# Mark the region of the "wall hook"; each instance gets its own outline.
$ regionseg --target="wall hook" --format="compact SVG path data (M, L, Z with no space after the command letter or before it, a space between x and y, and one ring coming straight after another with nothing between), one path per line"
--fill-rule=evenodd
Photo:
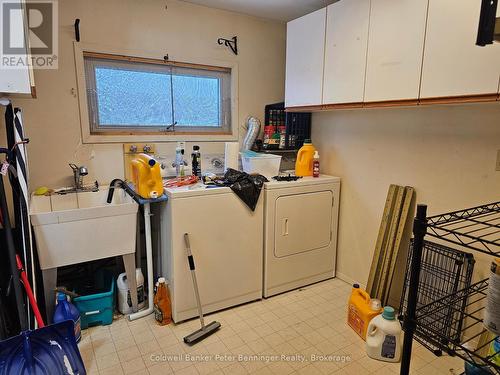
M224 45L230 48L235 55L238 55L237 40L237 36L234 36L231 40L222 38L218 38L217 42L218 42L219 45L225 44Z
M77 42L80 42L80 29L79 27L80 23L80 19L76 18L78 19L75 19L74 27L75 31L75 38Z

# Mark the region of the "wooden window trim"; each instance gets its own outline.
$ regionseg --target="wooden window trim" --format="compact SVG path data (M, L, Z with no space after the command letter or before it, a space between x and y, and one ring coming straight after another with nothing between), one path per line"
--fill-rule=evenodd
M83 51L83 57L120 61L140 63L151 64L166 66L177 67L190 68L204 70L221 72L226 73L231 73L231 68L221 67L209 65L201 64L197 64L175 61L140 57L121 55Z

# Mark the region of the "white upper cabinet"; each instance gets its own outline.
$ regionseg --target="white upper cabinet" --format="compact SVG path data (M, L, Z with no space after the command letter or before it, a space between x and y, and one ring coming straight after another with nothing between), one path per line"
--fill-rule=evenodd
M26 14L24 8L24 1L20 0L0 0L0 8L7 4L11 4L12 9L7 13L4 8L4 19L8 19L9 25L9 32L5 37L4 44L7 43L9 47L22 49L26 52L22 54L10 55L4 54L2 59L9 59L11 56L14 62L21 58L26 61L25 57L28 56L27 39L25 31ZM0 64L0 94L26 94L31 95L32 91L33 73L30 67L24 64L7 68ZM4 52L8 47L4 45ZM7 35L11 38L8 41Z
M365 90L364 102L417 99L419 95L419 87L420 83L428 0L371 0L371 8ZM445 24L450 24L456 22L452 17ZM463 3L471 0L466 0L454 5L461 7Z
M322 92L325 38L326 7L312 13L287 23L286 72L285 95L285 103L286 107L297 106L320 105L322 101Z
M323 86L323 104L347 103L362 102L364 93L366 60L370 11L370 0L343 0L328 6L327 13L325 59Z
M457 2L456 0L429 0L429 7L422 76L421 93L422 98L468 95L497 93L500 75L500 45L496 44L480 47L475 45L477 34L481 4L481 0L470 0Z

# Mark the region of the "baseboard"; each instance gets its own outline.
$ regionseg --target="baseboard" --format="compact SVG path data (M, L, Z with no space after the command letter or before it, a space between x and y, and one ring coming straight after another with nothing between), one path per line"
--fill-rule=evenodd
M235 306L254 301L262 299L262 290L260 289L243 295L237 296L213 303L209 304L203 305L203 313L207 315L214 312ZM181 311L172 310L172 319L176 324L199 316L198 313L197 307L193 307L193 308Z
M359 284L362 289L366 289L366 285L361 283L357 280L355 280L348 276L342 273L337 271L336 274L337 278L338 278L343 281L352 285L352 284L356 283Z
M266 298L289 291L322 281L330 279L336 276L333 270L326 272L321 274L290 282L273 287L269 287L265 286L263 292L263 296Z

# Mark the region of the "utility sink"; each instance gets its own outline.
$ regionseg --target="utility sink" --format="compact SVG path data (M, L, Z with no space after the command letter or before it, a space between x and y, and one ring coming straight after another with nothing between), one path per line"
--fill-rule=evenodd
M120 255L131 254L135 253L137 203L121 189L115 189L111 205L106 202L109 189L102 189L96 192L79 192L62 195L54 194L50 196L38 196L32 195L31 200L30 215L35 234L40 265L42 270Z

